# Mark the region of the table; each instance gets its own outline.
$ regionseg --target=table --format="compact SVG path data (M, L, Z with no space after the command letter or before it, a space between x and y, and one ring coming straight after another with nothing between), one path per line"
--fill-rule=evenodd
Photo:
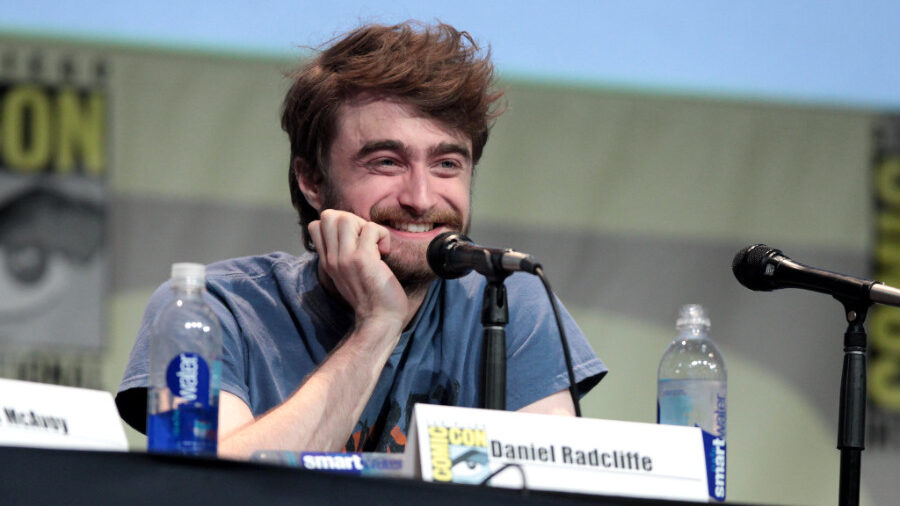
M206 504L213 505L249 504L265 506L285 504L357 504L374 505L425 504L429 506L460 505L641 505L658 504L670 506L693 505L697 503L534 491L523 491L455 484L430 483L407 479L360 477L227 460L135 453L59 450L0 446L0 504L9 505L73 504L114 505Z

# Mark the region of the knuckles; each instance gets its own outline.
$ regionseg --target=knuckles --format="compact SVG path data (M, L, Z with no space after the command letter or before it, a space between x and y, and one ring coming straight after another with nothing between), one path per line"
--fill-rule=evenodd
M384 237L389 237L389 233L387 229L383 226L373 222L365 222L362 226L360 234L369 234L375 237L386 236Z
M349 212L331 209L325 209L320 214L320 219L309 224L311 234L318 237L323 243L325 251L324 259L326 268L333 273L349 270L358 271L371 267L374 258L368 248L361 248L359 243L353 248L343 248L338 244L332 244L328 243L328 237L343 237L342 231L351 230L358 241L362 237L378 237L387 233L387 229L373 222L369 222L358 216Z
M320 221L323 226L334 226L338 227L345 226L361 226L361 223L365 222L362 218L350 212L331 209L325 209L320 214Z

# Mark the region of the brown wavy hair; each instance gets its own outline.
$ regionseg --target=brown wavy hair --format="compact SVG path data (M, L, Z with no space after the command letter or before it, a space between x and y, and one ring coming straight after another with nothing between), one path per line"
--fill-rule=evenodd
M357 29L338 39L289 76L294 81L283 102L281 125L290 138L291 158L289 177L291 200L298 213L305 247L312 250L312 243L307 230L308 224L318 218L318 213L302 195L297 180L301 175L313 181L328 184L328 154L335 135L337 112L342 103L366 92L396 97L413 106L423 114L465 134L472 142L473 165L479 161L493 120L502 112L498 106L503 91L497 89L489 51L483 53L470 35L447 24L424 26L416 22L408 22L392 26L368 25ZM301 161L296 166L299 173L294 172L295 160Z

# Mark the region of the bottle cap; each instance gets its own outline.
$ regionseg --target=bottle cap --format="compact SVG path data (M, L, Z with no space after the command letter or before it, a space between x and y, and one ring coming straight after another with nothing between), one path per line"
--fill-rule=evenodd
M171 277L173 282L191 285L197 285L201 286L205 285L205 265L197 263L173 263L171 267Z
M699 304L688 304L681 307L676 323L676 328L679 328L691 326L701 326L710 327L710 320L706 315L703 306Z

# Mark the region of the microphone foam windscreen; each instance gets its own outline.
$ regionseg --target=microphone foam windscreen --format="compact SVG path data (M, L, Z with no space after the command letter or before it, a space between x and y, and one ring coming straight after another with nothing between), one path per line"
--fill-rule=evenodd
M426 252L426 257L428 265L437 276L446 279L454 279L465 275L473 269L469 268L462 268L452 265L450 255L450 249L459 242L471 242L467 236L454 231L449 231L441 234L434 238L429 245Z
M765 275L765 271L768 263L768 259L774 254L782 254L779 250L770 247L764 244L755 244L744 249L738 252L733 259L732 268L733 273L738 281L743 285L751 290L764 291L771 291L774 287Z

